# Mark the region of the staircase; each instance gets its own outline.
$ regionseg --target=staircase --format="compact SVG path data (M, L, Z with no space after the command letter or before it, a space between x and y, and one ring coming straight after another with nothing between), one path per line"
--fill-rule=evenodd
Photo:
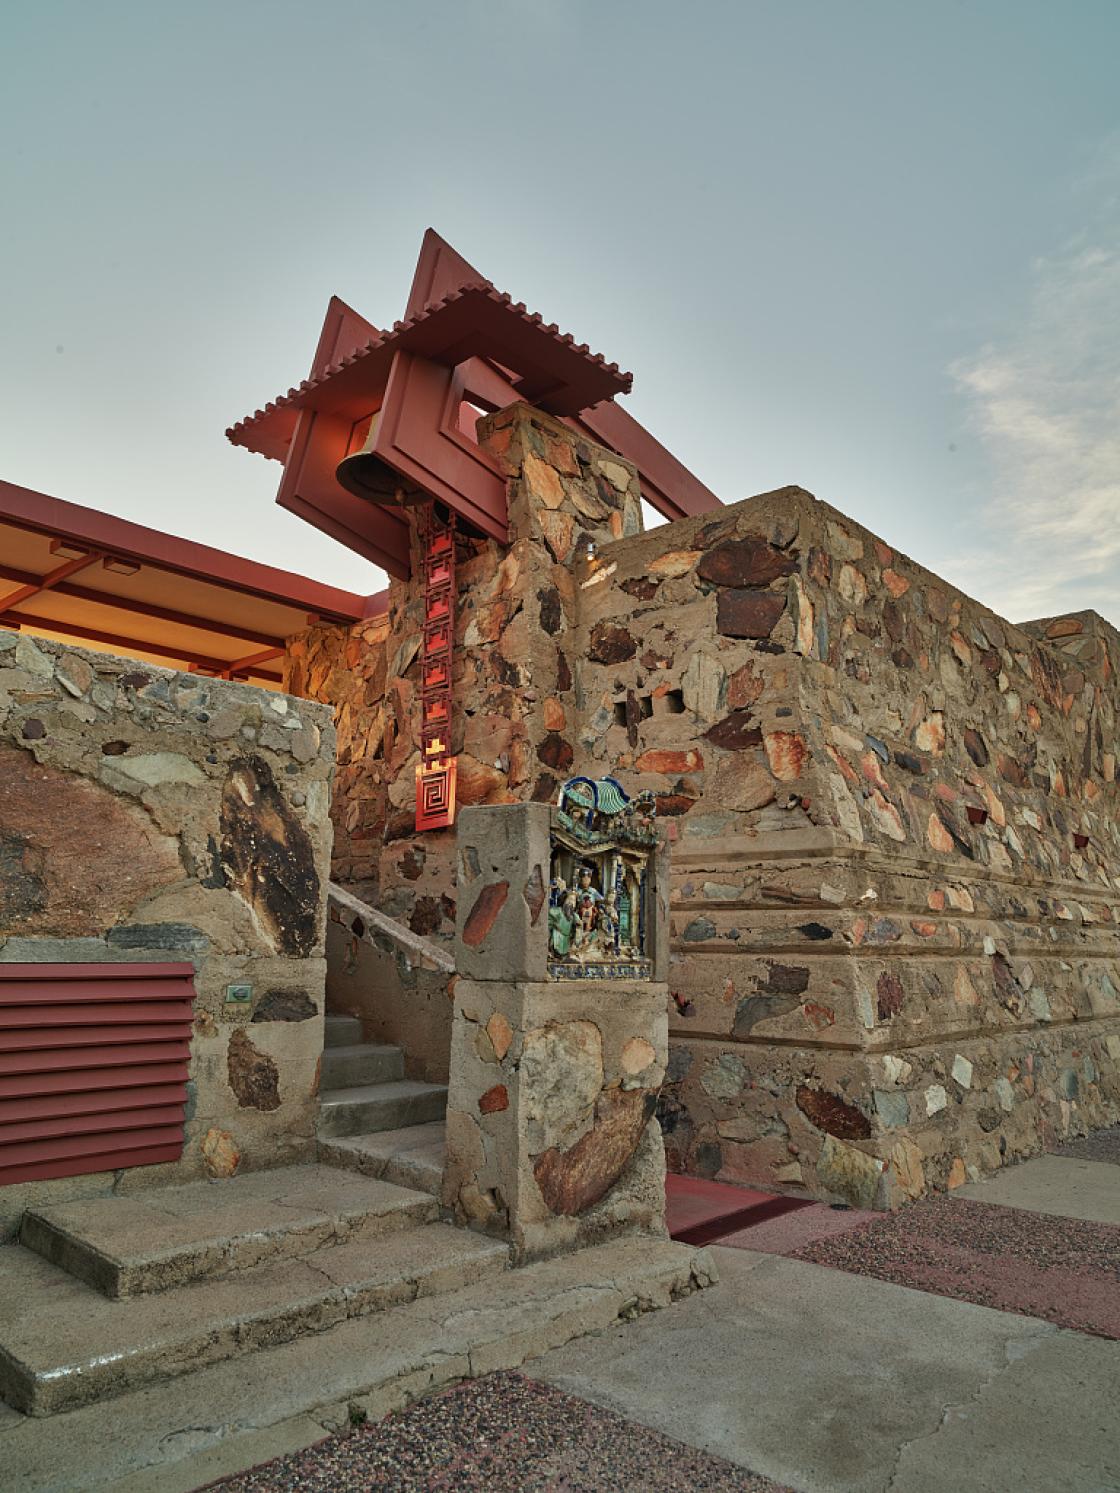
M361 1022L350 1016L327 1015L320 1092L319 1161L439 1196L444 1157L444 1119L447 1097L447 1086L405 1080L403 1055L399 1047L362 1042Z

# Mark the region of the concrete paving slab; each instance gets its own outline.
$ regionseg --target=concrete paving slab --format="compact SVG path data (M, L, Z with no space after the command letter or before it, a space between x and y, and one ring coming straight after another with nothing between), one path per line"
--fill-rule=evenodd
M1009 1364L967 1402L948 1405L940 1424L929 1436L913 1440L902 1449L890 1493L938 1493L941 1489L982 1493L1006 1493L1010 1490L1044 1490L1049 1493L1113 1493L1120 1488L1120 1432L1117 1421L1117 1400L1120 1383L1120 1344L1061 1330L1052 1337L1036 1343L1020 1357L1009 1351Z
M1108 1163L1063 1156L1043 1155L1000 1171L980 1182L957 1189L953 1196L974 1199L985 1203L1113 1225L1120 1224L1120 1169Z
M284 1445L251 1435L309 1416L330 1431L346 1424L351 1402L376 1419L440 1385L519 1363L578 1335L604 1330L624 1312L668 1304L707 1278L712 1265L705 1252L655 1239L637 1238L604 1245L508 1273L499 1292L490 1283L396 1307L376 1316L349 1321L323 1332L49 1418L22 1417L2 1437L3 1493L61 1493L127 1486L124 1479L162 1471L225 1445L233 1453L243 1437L245 1468L284 1451ZM135 1487L169 1493L183 1483L155 1481ZM236 1470L234 1455L221 1471ZM208 1478L200 1471L194 1486Z
M1061 1489L1063 1493L1103 1493L1116 1453L1115 1385L1120 1381L1120 1347L1035 1321L784 1258L710 1245L722 1279L718 1288L690 1298L672 1312L544 1355L527 1372L688 1443L808 1493L897 1493L902 1486L924 1493L960 1493L961 1488ZM937 1455L940 1439L958 1421L945 1408L958 1406L1002 1481L979 1485L970 1476L965 1441L943 1464ZM1038 1482L1035 1468L1054 1437L1072 1453L1064 1479ZM1004 1407L1019 1394L1018 1432L1008 1433ZM906 1485L892 1482L908 1455L916 1471ZM1058 1380L1072 1371L1080 1393L1059 1392ZM1051 1410L1056 1394L1065 1419L1059 1430Z

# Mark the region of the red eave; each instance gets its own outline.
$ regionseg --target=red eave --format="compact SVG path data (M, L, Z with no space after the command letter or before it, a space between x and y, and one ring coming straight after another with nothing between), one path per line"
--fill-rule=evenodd
M371 391L383 389L394 353L408 351L452 366L474 355L509 362L511 348L540 372L514 382L515 394L559 415L569 415L630 390L633 376L549 323L484 280L452 291L387 332L377 334L349 354L227 429L228 440L275 459L284 460L298 408L321 408L325 397L332 411L356 418L369 412Z
M327 620L353 623L367 614L367 598L285 571L0 480L0 522L71 541L75 544L313 612Z

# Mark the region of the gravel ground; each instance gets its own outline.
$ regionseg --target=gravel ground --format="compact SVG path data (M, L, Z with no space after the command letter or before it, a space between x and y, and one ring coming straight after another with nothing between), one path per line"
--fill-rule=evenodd
M1086 1137L1069 1142L1055 1150L1053 1154L1060 1156L1120 1165L1120 1125L1104 1130L1098 1131Z
M331 1437L311 1448L209 1486L244 1493L297 1490L301 1493L443 1493L615 1493L793 1493L789 1489L515 1372L496 1373L419 1401L374 1425Z
M1042 1214L941 1195L926 1199L892 1215L881 1215L852 1232L815 1241L790 1253L793 1257L998 1309L1036 1317L1087 1333L1120 1339L1120 1227Z

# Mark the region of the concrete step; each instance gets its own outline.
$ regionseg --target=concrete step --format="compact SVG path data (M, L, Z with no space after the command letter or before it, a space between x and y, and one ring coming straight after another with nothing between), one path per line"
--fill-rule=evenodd
M399 1047L388 1045L360 1044L328 1046L323 1053L320 1092L362 1085L396 1081L404 1078L404 1064L403 1053Z
M344 1177L333 1167L315 1165L283 1168L122 1197L107 1197L26 1212L19 1241L25 1247L110 1297L124 1297L165 1290L204 1278L208 1280L250 1269L264 1262L303 1257L322 1246L361 1237L371 1238L432 1220L439 1210L428 1195L360 1176Z
M446 1152L445 1121L440 1121L369 1134L362 1134L319 1141L318 1153L319 1161L430 1194L436 1198L440 1195Z
M349 1423L353 1413L364 1411L373 1421L446 1383L518 1365L552 1348L669 1302L715 1277L708 1252L654 1238L638 1237L567 1254L437 1297L426 1297L229 1361L213 1364L159 1385L125 1393L112 1402L110 1428L104 1406L90 1404L50 1419L28 1417L2 1430L4 1486L30 1493L70 1493L74 1489L181 1489L199 1485L187 1470L211 1453L222 1462L205 1478L258 1463L273 1455L282 1425L314 1412L313 1434L321 1422Z
M360 1043L364 1040L362 1025L359 1019L349 1016L327 1014L325 1018L325 1032L324 1041L327 1048L350 1045Z
M447 1086L404 1080L388 1083L363 1085L329 1091L321 1095L318 1135L321 1139L397 1129L443 1118L446 1112Z
M317 1249L304 1258L272 1262L223 1280L199 1282L151 1296L109 1300L29 1251L18 1248L0 1251L0 1394L25 1415L50 1415L287 1341L426 1296L458 1290L507 1270L507 1245L443 1223L401 1231L388 1238L362 1238Z

